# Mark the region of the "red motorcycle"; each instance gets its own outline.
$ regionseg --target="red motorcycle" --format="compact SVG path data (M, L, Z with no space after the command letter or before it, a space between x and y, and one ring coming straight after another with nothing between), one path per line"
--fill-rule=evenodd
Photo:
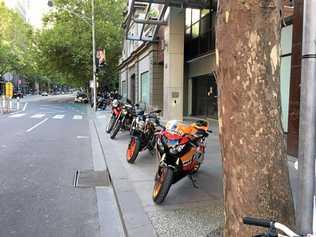
M122 104L116 99L115 98L112 102L112 114L109 121L108 122L106 130L107 133L110 133L112 130L118 117L120 116L122 109Z

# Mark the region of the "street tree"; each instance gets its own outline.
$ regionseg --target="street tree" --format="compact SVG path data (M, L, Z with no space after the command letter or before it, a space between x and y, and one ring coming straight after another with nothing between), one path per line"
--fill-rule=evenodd
M23 20L19 14L9 9L2 3L0 3L0 67L0 75L2 76L6 73L10 72L15 73L26 76L28 74L33 74L34 72L33 47L33 31L32 26L28 24Z
M54 10L45 17L45 26L39 36L38 42L39 48L43 55L41 63L43 68L56 79L57 75L62 77L64 81L79 86L88 86L88 81L92 79L92 50L91 27L89 23L91 16L91 6L90 1L64 0L54 0ZM105 48L107 63L98 75L100 81L105 81L109 84L115 83L118 77L116 70L121 51L121 41L122 37L121 24L123 19L122 12L126 4L124 0L111 1L105 0L95 0L96 39L96 47ZM86 16L83 19L78 16Z
M225 217L224 236L228 237L241 236L251 236L258 230L243 225L242 220L243 216L251 216L276 220L294 227L294 211L288 171L286 150L281 120L279 68L280 60L280 33L281 21L280 17L281 1L277 0L257 0L227 1L220 1L217 26L217 54L219 98L219 125L224 174L224 205Z

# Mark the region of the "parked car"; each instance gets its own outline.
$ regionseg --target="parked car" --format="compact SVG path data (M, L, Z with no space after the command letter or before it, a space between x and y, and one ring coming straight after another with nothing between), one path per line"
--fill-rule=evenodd
M40 94L43 96L48 96L48 93L45 91L44 91Z
M77 103L88 103L88 98L87 94L83 93L84 92L79 92L76 96L74 102Z

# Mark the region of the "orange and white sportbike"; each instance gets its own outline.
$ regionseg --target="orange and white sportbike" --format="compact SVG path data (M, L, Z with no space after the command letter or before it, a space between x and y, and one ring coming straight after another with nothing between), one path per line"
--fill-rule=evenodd
M211 132L208 128L208 123L204 120L199 120L191 124L185 124L182 122L174 120L168 122L166 126L158 136L157 141L156 150L158 158L160 161L158 169L156 174L153 192L152 196L155 203L159 204L163 202L169 191L171 185L188 175L192 182L194 187L197 187L193 176L199 169L204 159L206 139Z

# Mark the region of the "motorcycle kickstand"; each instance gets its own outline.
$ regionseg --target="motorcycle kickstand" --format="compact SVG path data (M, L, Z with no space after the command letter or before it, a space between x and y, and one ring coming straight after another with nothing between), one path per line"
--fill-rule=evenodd
M193 176L195 175L191 174L190 173L189 177L191 181L194 188L199 189L199 186L197 184L197 179L194 177Z

